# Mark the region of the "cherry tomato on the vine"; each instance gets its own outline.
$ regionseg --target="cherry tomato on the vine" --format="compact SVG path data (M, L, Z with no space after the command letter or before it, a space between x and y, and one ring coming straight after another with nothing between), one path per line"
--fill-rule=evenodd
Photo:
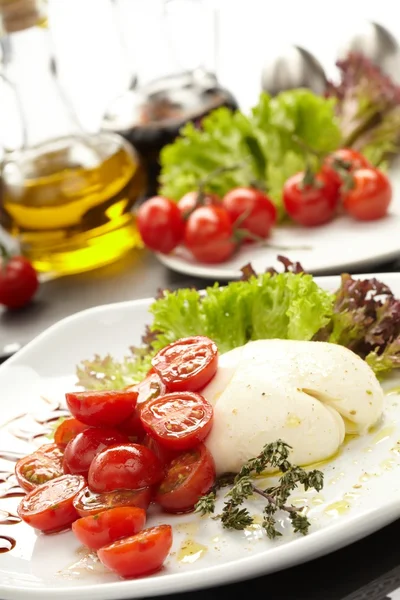
M224 197L222 202L224 207L227 211L233 224L238 223L239 228L246 230L251 234L259 238L267 238L270 233L271 229L275 224L277 219L277 211L275 206L266 194L255 188L235 188L227 193ZM251 235L244 238L245 241L250 241L254 239Z
M322 169L325 173L330 175L340 187L344 182L343 177L346 173L352 173L358 169L367 168L371 166L368 160L359 152L350 148L340 148L325 158Z
M380 219L386 215L392 199L392 187L388 178L382 171L372 168L365 168L356 171L352 174L353 180L353 184L351 188L343 192L343 204L345 211L357 220L368 221Z
M180 211L176 203L162 196L156 196L142 203L137 214L137 224L140 234L145 245L152 250L161 253L169 253L181 242L184 232L184 222Z
M311 185L304 182L304 173L301 172L291 177L285 182L283 190L283 201L286 211L293 220L304 226L314 226L321 225L331 220L335 214L339 201L339 189L336 181L329 175L321 171L314 176L314 181Z
M232 224L229 216L227 212L223 207L210 205L211 206L203 206L195 210L187 219L184 237L184 244L198 261L210 264L222 262L228 259L234 252L237 245L234 239L234 234Z
M174 392L159 397L145 405L141 411L141 420L146 431L162 446L178 451L189 450L205 439L212 427L213 413L212 405L200 394L191 392Z
M193 191L184 195L179 201L177 205L181 213L183 218L186 219L193 210L198 207L197 205L199 194L199 192ZM205 193L201 199L201 205L221 205L221 200L218 195L210 193Z
M152 360L152 364L154 368L166 385L169 391L198 391L205 387L215 374L218 366L218 350L216 344L208 338L203 336L192 336L194 337L182 338L170 344L158 352Z
M12 309L22 308L30 301L38 289L39 283L37 272L29 261L25 257L19 256L9 256L4 252L5 256L0 259L0 304ZM0 251L0 258L2 254Z

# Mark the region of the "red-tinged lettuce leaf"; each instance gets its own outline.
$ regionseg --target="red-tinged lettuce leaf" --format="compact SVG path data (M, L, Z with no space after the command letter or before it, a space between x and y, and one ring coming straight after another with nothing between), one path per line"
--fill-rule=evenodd
M378 376L386 375L393 369L400 368L400 336L399 336L386 346L382 353L375 351L370 352L366 357L366 361Z

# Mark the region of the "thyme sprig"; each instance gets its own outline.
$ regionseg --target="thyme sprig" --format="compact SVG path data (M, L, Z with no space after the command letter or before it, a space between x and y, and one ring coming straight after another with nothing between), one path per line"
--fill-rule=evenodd
M323 486L323 473L317 470L307 471L290 463L288 459L291 447L280 439L276 442L265 445L261 453L256 457L249 460L240 470L237 474L227 474L219 478L211 491L206 495L200 498L196 506L196 511L202 515L214 514L218 490L223 487L231 486L225 497L227 498L221 513L212 518L220 520L224 528L241 530L254 523L254 518L247 508L243 508L242 504L253 495L259 495L267 501L263 511L263 518L262 525L268 537L272 539L282 535L276 527L276 514L280 511L287 512L294 532L305 535L309 532L310 523L303 511L303 507L298 507L288 504L289 497L299 484L304 486L305 491L312 488L319 492ZM277 486L262 489L255 484L253 480L254 476L259 475L265 471L267 467L271 467L281 473Z

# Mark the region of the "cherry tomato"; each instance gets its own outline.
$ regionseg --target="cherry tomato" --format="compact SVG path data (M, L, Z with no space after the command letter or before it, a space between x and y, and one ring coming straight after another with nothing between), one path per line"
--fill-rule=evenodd
M112 429L88 428L70 441L65 449L64 455L63 466L65 473L79 474L86 476L92 461L97 454L107 447L130 442L128 436L119 431Z
M124 578L132 578L156 572L161 568L171 548L173 539L172 534L172 527L169 525L159 525L142 531L135 535L115 542L98 550L98 556L103 565Z
M236 244L233 237L233 230L230 218L227 212L223 207L213 206L205 206L197 209L187 218L184 239L184 244L198 261L210 264L222 262L228 259L234 252L236 248Z
M142 405L147 402L166 392L166 387L157 373L156 374L153 369L151 371L143 381L125 389L135 391L138 395L136 408L130 417L125 421L119 425L118 429L137 441L141 442L146 434L140 419L140 410Z
M46 533L52 533L66 529L77 519L77 513L73 505L73 501L75 497L85 486L85 481L83 477L74 475L64 475L48 482L31 491L23 498L18 507L18 513L22 520L31 526Z
M353 173L353 177L354 187L347 191L344 191L342 196L344 209L353 217L358 220L365 221L370 221L380 219L386 215L392 199L392 188L389 180L383 172L377 169L371 168L366 169L361 169Z
M144 446L150 449L159 459L163 467L169 465L172 460L178 456L179 452L170 449L163 446L156 441L152 436L146 435L142 442Z
M132 413L135 407L137 399L137 393L133 391L122 390L116 391L102 390L104 391L93 391L66 393L66 399L67 405L70 411L75 418L88 425L96 427L111 427L119 424L129 417Z
M141 420L146 431L164 447L179 451L189 450L205 439L212 427L213 413L212 405L200 394L191 392L176 392L161 396L146 404L141 411Z
M84 517L79 519L72 524L72 530L79 541L84 545L92 549L97 550L118 540L125 537L131 536L142 530L146 522L146 513L143 509L135 507L117 507L99 513L93 516Z
M44 483L63 475L63 454L56 444L47 444L42 446L33 453L17 461L15 467L15 473L19 484L24 490L29 491Z
M183 338L172 343L158 352L156 356L152 359L152 365L166 385L169 391L198 391L204 388L216 373L218 365L218 350L216 345L213 341L206 337L200 336L192 336L194 337Z
M155 500L162 508L168 512L175 513L187 512L193 509L200 497L208 492L214 484L216 474L214 460L205 445L201 443L197 447L182 454L171 462L166 472L166 474L156 493Z
M193 210L197 207L196 204L199 196L199 192L193 191L184 195L179 201L177 205L182 215L183 219L186 219ZM201 205L220 205L221 201L218 195L210 193L203 194L203 196Z
M173 250L182 240L184 232L184 222L182 218L180 210L174 202L164 197L156 196L144 202L140 207L137 214L137 225L144 244L149 248L154 251L167 254Z
M17 309L26 305L32 298L38 289L39 283L37 274L31 263L25 258L21 256L6 257L0 260L0 304L12 309Z
M367 168L371 166L369 162L361 153L349 148L342 148L332 153L324 160L323 171L333 177L339 187L343 182L343 175L340 173L352 173L358 169Z
M55 431L54 436L54 440L57 445L60 449L65 449L69 441L73 439L80 433L88 429L88 425L81 422L74 418L68 418L61 422Z
M138 489L149 486L159 482L162 478L163 474L162 466L158 458L147 448L141 445L135 444L127 444L111 447L106 449L97 455L93 460L89 470L88 483L91 490L97 492L107 492L119 489Z
M286 211L293 220L305 226L315 226L324 224L332 219L336 211L339 200L339 190L335 181L328 175L322 172L315 175L315 182L311 185L303 185L304 173L299 173L291 177L285 182L283 190L283 201Z
M275 224L277 219L277 211L275 206L266 194L254 188L235 188L226 194L223 199L223 206L227 211L233 224L243 217L239 224L239 228L243 229L260 238L267 238L270 233L271 229ZM255 238L249 236L244 238L245 241L250 241Z
M105 510L118 507L137 507L146 510L151 502L152 494L150 487L146 487L138 490L117 490L110 492L99 494L90 491L89 487L85 487L75 497L73 503L77 512L80 517L93 516Z

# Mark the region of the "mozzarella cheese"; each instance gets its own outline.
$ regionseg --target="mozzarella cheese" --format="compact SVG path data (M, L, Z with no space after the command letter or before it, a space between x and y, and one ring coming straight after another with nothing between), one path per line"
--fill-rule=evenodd
M281 439L292 447L290 459L297 465L306 465L329 458L337 452L347 433L364 434L382 416L384 394L373 372L364 360L343 346L321 342L310 342L283 340L258 340L220 356L218 372L202 393L214 408L214 424L206 443L214 458L218 474L238 471L245 462L259 453L265 444Z

